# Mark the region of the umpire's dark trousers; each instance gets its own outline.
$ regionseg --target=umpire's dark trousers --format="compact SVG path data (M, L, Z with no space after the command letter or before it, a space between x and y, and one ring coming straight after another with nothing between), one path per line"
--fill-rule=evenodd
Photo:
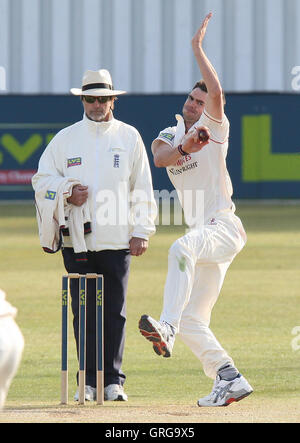
M103 274L104 278L104 382L105 386L112 384L119 384L123 385L126 377L121 368L124 349L125 339L126 307L126 297L131 257L129 250L106 250L98 252L87 251L87 261L79 261L72 248L64 248L62 253L65 267L68 273L78 273L82 274L91 273ZM86 344L86 385L96 387L96 318L95 281L89 278L87 281ZM70 288L72 303L74 333L75 337L78 355L79 333L79 314L78 279L72 279Z

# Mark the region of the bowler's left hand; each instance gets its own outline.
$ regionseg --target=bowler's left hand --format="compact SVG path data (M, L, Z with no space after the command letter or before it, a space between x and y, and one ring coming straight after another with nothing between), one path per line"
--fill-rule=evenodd
M205 18L202 24L196 33L192 40L192 46L194 50L197 50L202 47L202 43L207 29L208 23L212 16L212 13L209 13Z
M130 251L131 255L135 256L139 256L145 253L148 247L148 241L144 239L136 237L132 237L130 241L129 242Z

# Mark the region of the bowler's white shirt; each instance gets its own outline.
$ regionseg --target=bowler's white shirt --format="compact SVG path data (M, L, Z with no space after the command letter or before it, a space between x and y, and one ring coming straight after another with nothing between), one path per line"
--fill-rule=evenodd
M202 224L207 223L221 212L235 210L231 197L233 192L230 177L226 165L226 159L228 147L229 127L229 122L225 114L223 120L219 121L213 118L204 110L200 118L189 131L191 131L194 127L205 126L209 128L211 136L210 141L201 151L184 156L177 161L177 163L166 168L170 180L177 191L179 199L184 211L185 220L188 226L192 228ZM185 125L182 116L176 114L177 126L169 127L160 132L158 136L153 142L152 146L158 140L164 141L176 150L185 134Z
M134 127L112 118L107 122L95 122L90 120L84 115L83 120L61 130L51 141L41 156L37 173L32 180L33 187L37 188L39 180L50 175L54 176L71 177L79 180L82 185L88 186L88 201L92 223L92 232L86 236L87 249L91 251L98 251L106 249L128 249L131 236L148 239L155 231L156 205L153 192L151 175L147 153L140 135ZM129 197L133 195L137 196L135 202L130 202ZM66 236L64 246L72 246L67 243Z

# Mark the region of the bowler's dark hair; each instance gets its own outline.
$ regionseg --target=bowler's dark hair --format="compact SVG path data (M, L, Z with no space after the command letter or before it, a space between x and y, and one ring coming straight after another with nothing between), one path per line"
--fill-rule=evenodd
M203 91L207 93L208 92L207 87L204 81L205 80L201 80L197 82L192 89L193 90L197 88L198 88ZM223 104L225 107L226 101L225 94L223 89L222 88Z

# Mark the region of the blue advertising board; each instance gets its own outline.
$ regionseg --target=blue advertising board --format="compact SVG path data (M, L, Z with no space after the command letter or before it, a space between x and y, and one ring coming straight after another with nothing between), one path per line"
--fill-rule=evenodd
M300 198L300 145L298 133L298 117L300 113L300 97L296 94L235 94L226 95L227 102L225 110L230 122L230 141L227 161L228 169L232 179L235 199L259 199L282 198L291 199ZM52 137L61 129L81 119L83 114L82 105L78 97L66 95L0 95L0 200L33 199L34 195L31 185L31 178L37 168L40 156ZM173 189L165 170L154 166L151 151L151 143L161 129L176 124L175 113L180 114L186 95L123 95L116 103L114 114L116 118L136 127L142 135L149 157L153 178L154 190Z

